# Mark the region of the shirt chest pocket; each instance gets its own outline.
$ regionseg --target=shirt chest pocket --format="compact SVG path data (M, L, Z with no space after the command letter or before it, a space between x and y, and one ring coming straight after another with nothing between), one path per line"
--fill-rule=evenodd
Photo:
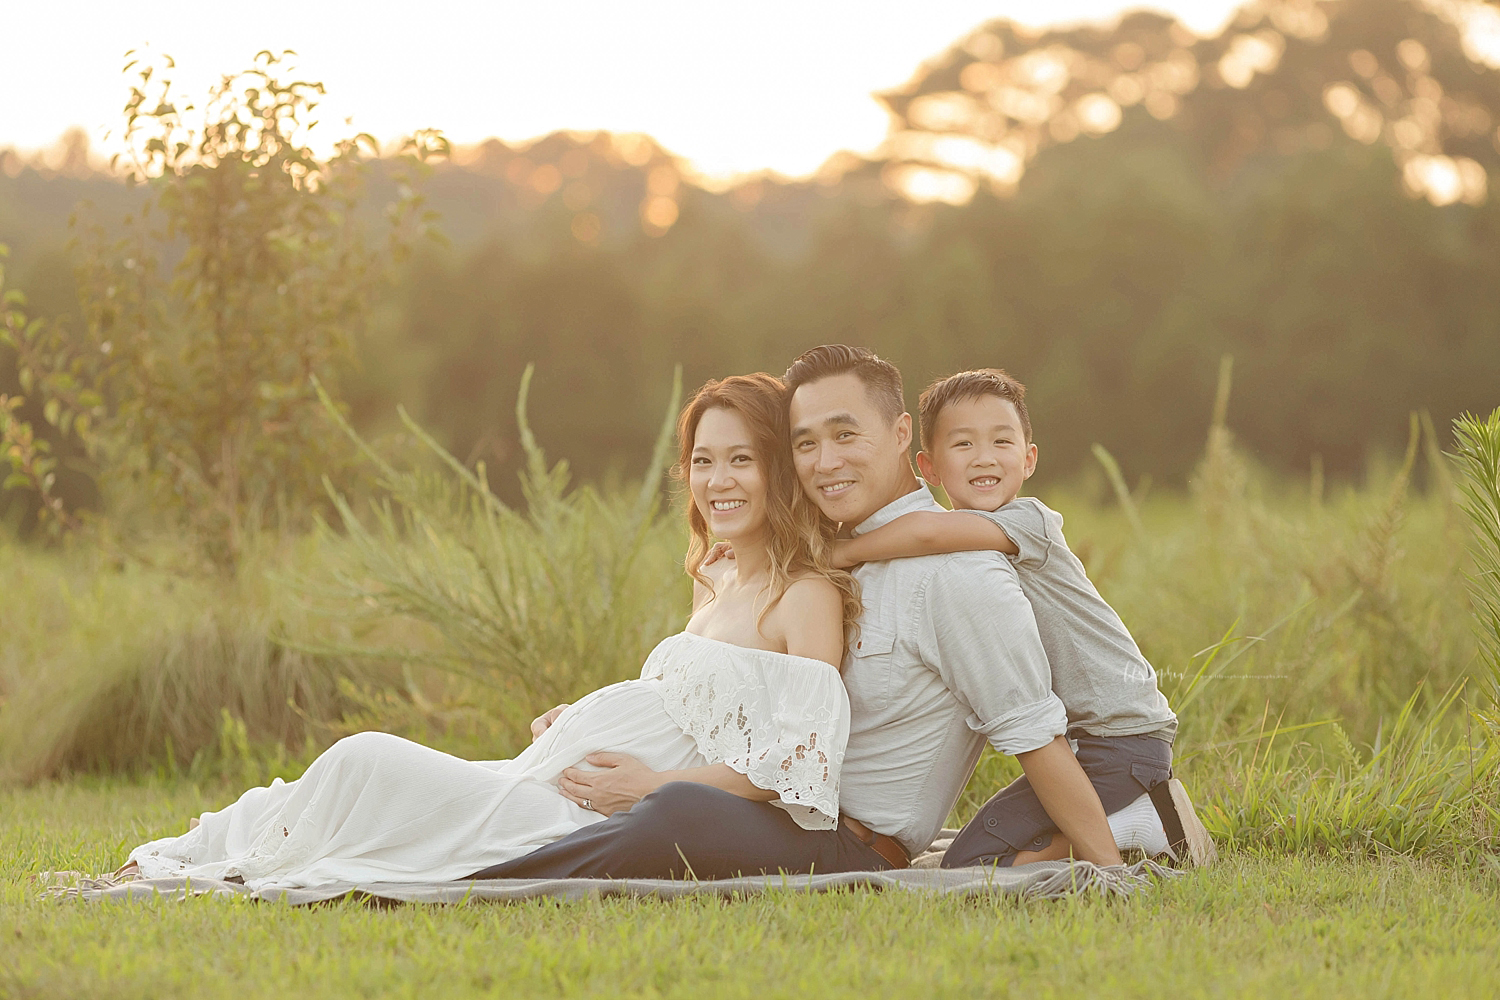
M876 624L862 623L858 635L849 650L849 664L844 674L844 683L849 695L851 708L856 711L873 711L883 709L890 703L892 681L894 674L894 653L895 631Z

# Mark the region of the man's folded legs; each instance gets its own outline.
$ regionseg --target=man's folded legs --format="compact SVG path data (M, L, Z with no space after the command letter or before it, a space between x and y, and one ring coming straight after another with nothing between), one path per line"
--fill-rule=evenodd
M816 873L885 870L892 866L844 825L834 830L812 831L800 828L786 812L766 802L755 802L706 785L688 782L670 782L648 795L628 811L622 811L522 857L475 873L471 878L680 878L719 879L742 875Z

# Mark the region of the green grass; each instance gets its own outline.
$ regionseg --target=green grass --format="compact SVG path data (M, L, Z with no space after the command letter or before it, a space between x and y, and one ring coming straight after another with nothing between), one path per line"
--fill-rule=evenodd
M473 477L450 466L382 471L386 500L347 506L340 531L266 540L235 579L198 580L82 547L48 553L0 542L0 963L0 996L705 995L1323 996L1500 995L1500 634L1478 610L1499 608L1493 537L1500 483L1469 460L1462 484L1417 425L1405 458L1359 485L1328 491L1264 477L1218 425L1191 495L1132 495L1117 468L1114 500L1101 505L1082 488L1041 490L1067 516L1069 540L1154 663L1180 717L1178 765L1226 861L1134 900L1079 899L1053 904L854 892L747 899L379 908L344 903L303 910L219 899L113 908L38 900L30 876L47 869L112 870L134 844L182 829L188 817L274 775L294 778L319 747L348 731L383 728L468 757L502 758L522 745L531 714L637 670L642 651L684 617L680 523L646 489L566 488L565 471L534 452L526 511L500 509ZM1017 768L1013 760L987 753L951 819L960 823ZM1483 438L1500 455L1500 416Z
M1443 997L1494 997L1500 982L1500 869L1484 861L1470 867L1400 856L1348 858L1238 853L1214 869L1157 886L1145 897L1128 900L1077 899L1054 903L847 891L818 896L778 893L742 900L604 901L377 908L354 902L304 909L212 899L120 906L38 899L29 878L38 871L67 866L106 868L133 842L179 829L188 815L233 794L221 786L73 782L0 792L0 838L7 861L0 883L0 997L147 997L580 996L1011 996L1023 998L1105 996L1411 996L1440 987Z

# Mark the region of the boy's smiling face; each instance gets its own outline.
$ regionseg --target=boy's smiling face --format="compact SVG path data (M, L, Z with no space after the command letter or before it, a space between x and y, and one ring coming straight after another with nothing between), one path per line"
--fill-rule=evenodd
M924 478L944 488L956 508L993 511L1016 498L1024 481L1034 473L1037 456L1036 446L1026 441L1019 414L1011 401L987 394L952 401L938 415L933 434L931 454L924 450L917 457Z

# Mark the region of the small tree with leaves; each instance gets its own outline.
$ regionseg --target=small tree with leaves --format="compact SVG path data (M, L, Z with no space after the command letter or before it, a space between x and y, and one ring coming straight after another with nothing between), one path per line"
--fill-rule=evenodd
M44 416L51 423L60 425L65 436L76 422L79 434L87 434L89 419L85 412L98 406L96 397L78 389L74 374L82 359L72 357L70 365L47 371L42 387L36 385L38 366L37 359L66 357L68 353L59 328L43 319L29 317L25 311L26 301L22 291L5 287L5 262L9 249L0 244L0 343L16 353L22 391L29 394L40 388L45 397ZM80 526L77 519L56 492L58 458L53 453L52 442L36 433L34 426L19 413L27 398L0 393L0 454L9 468L0 479L0 491L13 490L31 491L38 499L38 522L56 532ZM72 404L65 413L62 408L64 399Z
M83 330L64 338L52 327L19 326L10 334L26 391L44 394L46 420L83 441L107 498L125 487L145 491L154 512L189 532L210 562L229 571L236 565L248 533L274 516L298 520L323 501L322 477L339 471L349 456L345 439L328 420L311 385L313 375L333 386L395 262L432 221L412 183L430 158L447 150L436 132L409 137L394 161L381 161L376 141L364 133L339 141L325 158L307 144L323 85L281 78L287 57L262 51L249 71L223 78L200 113L176 97L169 78L172 60L128 62L134 81L124 112L126 153L114 158L129 183L147 186L143 207L112 232L98 220L78 218ZM3 426L12 466L33 490L47 479L46 456L26 458L30 426L11 416ZM397 195L387 207L382 240L365 223L369 175L379 165L393 166ZM53 521L67 526L73 516L56 505Z

